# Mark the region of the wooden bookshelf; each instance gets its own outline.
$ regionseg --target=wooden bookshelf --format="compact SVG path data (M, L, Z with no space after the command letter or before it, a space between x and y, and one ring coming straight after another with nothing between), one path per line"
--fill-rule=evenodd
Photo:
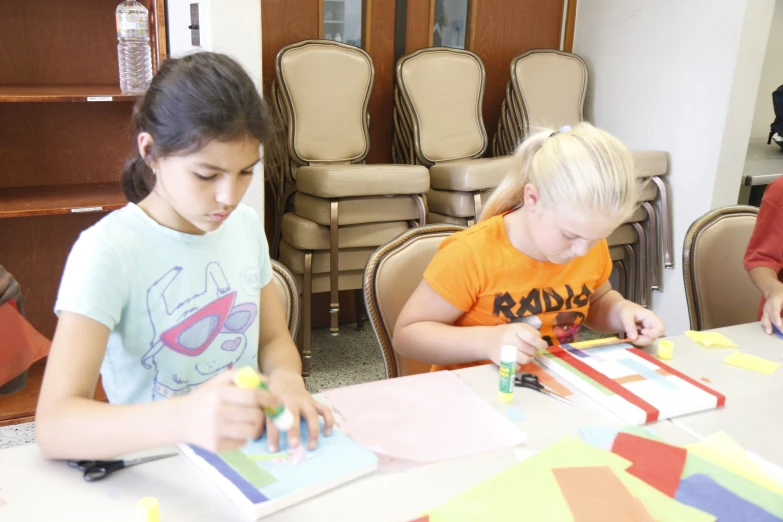
M119 88L116 29L114 15L118 0L96 0L69 2L58 0L37 0L30 2L0 1L0 107L0 263L19 280L25 299L25 315L32 325L47 337L52 338L56 323L53 308L66 258L79 234L106 214L126 204L119 182L122 169L135 144L130 119L137 94L122 93ZM26 388L18 394L0 397L0 426L33 419L45 363L43 359L31 367ZM165 0L140 0L149 11L153 72L167 56L165 46ZM105 398L100 385L96 397Z
M93 85L0 85L0 103L7 103L11 102L24 103L47 102L101 102L124 101L133 101L137 98L138 94L123 93L117 84L104 86Z

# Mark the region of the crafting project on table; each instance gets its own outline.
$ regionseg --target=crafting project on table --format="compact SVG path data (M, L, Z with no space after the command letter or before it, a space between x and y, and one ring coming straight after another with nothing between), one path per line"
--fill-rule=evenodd
M320 435L318 448L311 452L301 445L296 448L289 448L285 433L280 434L279 452L268 452L266 436L256 441L250 441L240 450L229 452L213 453L191 445L181 445L180 450L189 458L246 513L250 520L256 520L372 472L377 468L377 457L351 440L345 433L335 427L331 436ZM306 424L302 422L302 433L307 433Z
M628 423L638 425L724 406L725 396L697 381L664 364L651 355L624 342L620 342L584 349L580 349L568 344L550 347L536 358L547 368L581 390Z
M525 435L509 421L504 414L490 406L453 372L440 371L366 383L324 392L334 408L346 421L341 425L353 440L376 453L407 461L420 462L436 462L515 447L525 442Z

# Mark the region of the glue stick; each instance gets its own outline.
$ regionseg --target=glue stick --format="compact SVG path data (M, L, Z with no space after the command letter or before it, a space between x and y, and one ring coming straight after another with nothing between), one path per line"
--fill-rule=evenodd
M154 497L143 497L136 503L135 522L159 522L159 501Z
M268 388L254 369L249 366L245 366L237 372L234 378L234 382L238 387L247 389L258 388L268 391ZM290 412L284 405L274 407L264 407L263 409L266 416L272 420L275 425L280 431L287 432L293 425L293 416Z
M516 375L517 361L517 347L509 345L503 345L501 348L501 357L499 371L499 400L502 402L510 402L513 400L515 387L514 380Z

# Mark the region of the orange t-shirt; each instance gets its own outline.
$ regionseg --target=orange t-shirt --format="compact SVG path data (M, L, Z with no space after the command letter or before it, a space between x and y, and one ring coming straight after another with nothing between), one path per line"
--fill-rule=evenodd
M612 264L606 240L601 240L584 256L561 265L532 259L512 246L506 231L503 215L498 215L444 240L424 274L425 281L443 298L464 313L453 325L458 326L491 326L523 321L539 329L549 345L573 342L588 313L590 294L608 280L612 270ZM491 361L478 361L474 363L446 366L434 366L433 370L452 369L489 363Z

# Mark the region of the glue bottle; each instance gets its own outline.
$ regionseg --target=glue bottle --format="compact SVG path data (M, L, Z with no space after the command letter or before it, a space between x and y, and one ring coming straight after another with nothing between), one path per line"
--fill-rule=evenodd
M159 501L154 497L143 497L136 503L135 522L159 522Z
M268 390L267 386L261 379L257 372L251 366L245 366L237 372L234 378L234 382L238 387L251 389L254 388L260 388L264 390ZM281 405L276 407L264 407L264 412L273 422L280 431L287 432L293 425L293 416L285 406Z
M514 380L516 375L517 361L517 347L510 345L503 345L501 348L501 353L499 371L499 400L502 402L510 402L513 400L515 387Z

